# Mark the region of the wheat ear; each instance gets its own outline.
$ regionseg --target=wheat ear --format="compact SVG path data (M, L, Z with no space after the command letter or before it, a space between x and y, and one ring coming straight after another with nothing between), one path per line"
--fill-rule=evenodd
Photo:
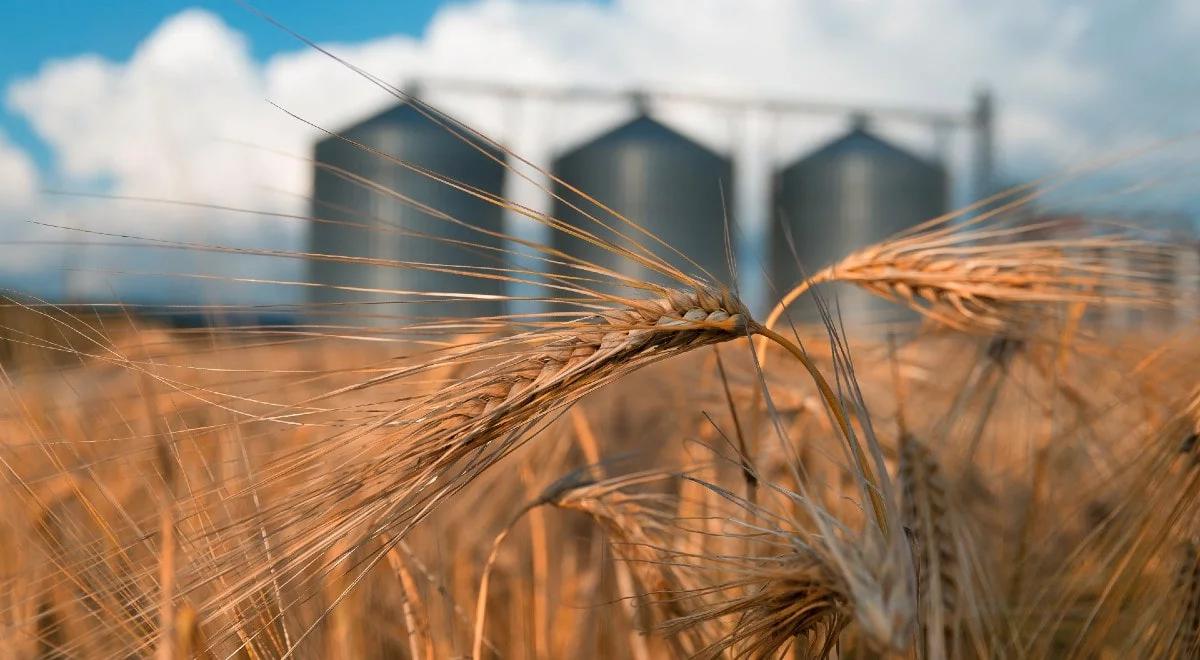
M939 660L956 655L954 627L949 619L962 605L958 576L959 562L954 538L948 523L948 505L946 488L937 462L928 449L914 437L906 434L901 440L899 473L904 506L905 529L911 534L918 581L918 597L922 620L922 640L926 655L933 660Z
M1002 226L962 230L944 226L927 231L900 235L862 249L812 274L787 292L767 316L763 325L772 329L793 302L820 284L841 282L852 284L885 299L902 304L935 321L957 329L995 333L1036 317L1037 306L1056 303L1151 305L1162 304L1164 290L1156 280L1162 265L1154 261L1162 246L1122 236L1099 236L1045 240L1040 233L1054 228L1042 225L1008 227ZM1124 264L1129 261L1139 262L1146 271L1132 271Z

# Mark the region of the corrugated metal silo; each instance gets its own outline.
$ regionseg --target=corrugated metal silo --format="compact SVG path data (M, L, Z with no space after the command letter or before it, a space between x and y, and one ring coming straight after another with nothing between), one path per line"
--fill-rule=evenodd
M316 144L315 160L361 177L400 196L362 185L326 168L316 167L312 214L315 218L384 229L376 231L325 222L311 223L310 250L315 253L462 266L502 266L501 253L415 236L411 233L499 248L502 241L438 218L402 200L406 198L484 230L502 231L502 210L336 137L329 137ZM452 135L408 105L398 105L341 132L344 137L370 147L388 156L498 195L502 192L505 168ZM502 282L420 270L312 260L309 273L311 281L322 284L376 289L475 294L503 294ZM357 322L396 323L396 317L473 316L501 313L502 305L496 302L445 300L418 304L332 307L335 316L356 316ZM353 292L327 288L312 288L310 300L317 303L382 302L414 299L414 295Z
M940 164L924 160L881 139L869 131L860 117L849 132L780 171L775 182L775 208L782 216L773 226L772 255L772 278L779 297L807 275L856 250L944 212L946 200L946 172ZM875 323L912 318L900 308L847 285L822 288L829 304L849 323ZM806 322L820 319L816 306L807 295L794 305L792 317ZM781 231L780 223L788 226L796 252Z
M724 235L724 207L729 207L732 178L732 162L698 144L641 112L636 118L557 158L552 166L555 175L633 221L697 263L721 283L729 281ZM667 282L665 278L627 258L619 257L589 243L556 231L552 240L555 248L642 281ZM555 193L647 247L683 271L695 275L704 275L700 270L666 248L567 191L562 185L556 185ZM612 240L612 234L559 200L554 200L554 217ZM619 287L598 287L602 292L630 293ZM572 275L589 274L565 271Z

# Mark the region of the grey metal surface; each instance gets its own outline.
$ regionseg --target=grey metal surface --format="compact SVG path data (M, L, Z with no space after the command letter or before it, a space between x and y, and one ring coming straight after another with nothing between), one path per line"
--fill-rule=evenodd
M731 208L732 162L726 159L643 114L554 160L553 171L559 177L654 234L712 274L709 278L700 269L557 184L554 192L647 247L685 272L726 283L730 281L724 238L724 208ZM628 258L619 257L590 243L555 231L551 243L562 251L643 281L667 282L664 278ZM557 199L553 208L554 217L612 240L614 235ZM630 293L627 289L600 286L599 291ZM619 240L619 244L630 246L629 241Z
M504 263L502 254L487 247L500 248L502 241L469 228L502 232L502 210L336 137L329 137L316 144L315 160L363 177L381 188L368 187L322 168L315 169L313 217L353 225L311 222L310 249L314 253L459 266L499 267ZM408 106L401 104L340 132L345 137L402 161L497 195L501 194L505 173L503 165L491 160ZM311 260L310 281L322 284L393 291L448 292L467 294L503 294L503 282L442 272ZM326 288L312 288L310 300L319 303L388 303L317 306L337 313L334 317L378 325L400 322L400 317L480 316L501 313L503 305L493 301L433 300L416 304L404 302L423 298L405 293L357 292ZM455 225L413 205L413 201L457 219L471 227ZM465 246L445 241L461 241L486 247Z
M874 135L860 122L847 134L814 151L779 172L774 184L774 208L778 216L773 224L771 246L773 292L768 297L774 301L803 278L802 273L812 273L854 251L945 212L947 187L944 167L906 152ZM849 323L871 324L912 318L899 307L885 302L847 284L820 289L830 306ZM809 322L819 320L819 312L810 297L804 296L792 309L793 319ZM791 233L791 245L781 226L786 226Z

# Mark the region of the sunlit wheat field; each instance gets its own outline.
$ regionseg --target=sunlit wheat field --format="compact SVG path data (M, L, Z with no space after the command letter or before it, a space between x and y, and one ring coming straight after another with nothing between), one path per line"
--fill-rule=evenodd
M174 278L302 296L273 304L75 304L5 289L0 296L0 656L15 658L1065 658L1200 657L1200 298L1200 275L1180 267L1180 240L1113 217L1047 212L1111 197L1150 199L1195 186L1196 136L1138 144L994 195L814 264L800 262L806 235L789 235L797 280L766 282L766 306L747 299L742 274L765 268L737 263L738 223L726 210L720 273L618 208L389 80L292 33L356 84L389 94L472 157L550 194L572 221L450 176L308 118L304 107L278 107L279 122L300 122L368 163L384 164L470 203L439 208L356 171L301 155L317 176L424 217L422 228L312 201L308 215L272 219L415 247L398 258L163 239L124 226L35 219L54 241L159 254L162 272L108 272L76 277ZM124 199L78 191L114 213L192 208L240 217L261 211L172 199ZM312 275L339 268L410 273L413 288L336 284ZM896 311L896 323L868 323L842 307L858 294ZM257 277L238 267L255 259L301 263L294 280ZM492 209L538 229L520 236L460 209ZM219 267L192 269L199 255L220 255ZM1138 185L1104 185L1118 171Z

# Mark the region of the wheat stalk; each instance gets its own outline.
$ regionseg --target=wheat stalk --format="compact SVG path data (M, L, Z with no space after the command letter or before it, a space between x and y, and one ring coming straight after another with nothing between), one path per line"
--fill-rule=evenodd
M1040 234L1055 227L1046 225L1008 226L1000 222L974 229L944 225L902 234L852 253L811 275L783 295L766 318L764 326L772 329L792 303L818 285L840 282L852 284L885 299L904 305L931 319L958 330L1003 333L1037 318L1040 306L1058 303L1161 305L1165 291L1155 280L1162 275L1163 264L1155 263L1162 246L1121 236L1103 236L1045 239ZM1129 270L1126 261L1139 262L1144 271Z
M676 523L670 499L664 496L623 492L628 487L676 477L675 473L651 471L602 480L562 491L548 501L556 507L580 512L589 516L605 531L615 552L636 580L639 592L622 595L627 598L637 598L647 605L645 614L660 621L685 615L686 611L680 598L695 593L699 586L685 579L676 561L676 553L668 547ZM676 657L692 657L711 640L719 637L718 632L701 625L686 630L688 634L668 634L667 639Z
M1182 610L1177 629L1171 641L1170 649L1180 657L1200 657L1200 554L1194 541L1189 541L1185 546L1176 585L1177 595L1182 604Z
M901 437L899 473L905 514L906 531L911 533L918 580L918 599L922 616L922 636L928 657L937 660L957 655L955 630L950 619L964 604L959 582L959 559L955 541L949 528L947 491L938 464L927 448L913 436Z
M757 328L741 303L730 295L701 288L691 293L667 290L661 299L629 301L625 307L604 311L583 321L559 324L541 332L472 346L443 362L471 363L490 350L510 349L514 355L463 378L390 414L365 431L396 425L403 429L399 437L391 433L368 437L360 430L361 443L350 439L332 455L349 454L331 469L327 468L281 505L263 512L271 524L291 529L300 543L278 566L255 570L214 597L214 601L235 597L253 587L260 587L270 569L286 574L295 573L333 539L369 537L386 532L398 539L442 500L509 452L551 413L564 409L590 391L650 363L754 332ZM271 467L267 479L278 481L301 471L311 472L315 456L326 457L330 448L323 442L318 448ZM229 604L212 602L213 616ZM259 527L263 522L254 518L244 525ZM831 388L822 386L836 404ZM193 577L204 580L205 570Z

